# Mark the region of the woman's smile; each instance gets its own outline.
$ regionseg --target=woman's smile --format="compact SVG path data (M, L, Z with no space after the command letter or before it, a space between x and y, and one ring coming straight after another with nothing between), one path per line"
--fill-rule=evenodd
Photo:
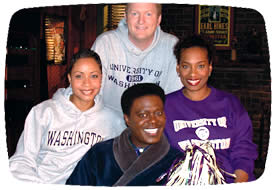
M195 80L193 79L189 79L191 80L187 80L188 84L192 85L190 86L195 86L199 84L201 80L197 79Z

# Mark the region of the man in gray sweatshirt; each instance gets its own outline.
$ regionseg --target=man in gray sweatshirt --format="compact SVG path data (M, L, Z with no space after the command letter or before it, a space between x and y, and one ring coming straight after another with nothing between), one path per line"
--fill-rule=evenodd
M173 48L178 39L173 35L163 32L160 27L161 17L161 5L152 3L129 3L126 7L126 11L125 18L120 21L117 29L105 32L99 36L91 48L99 54L102 61L103 69L103 76L101 92L105 105L121 112L120 98L125 89L135 84L140 83L149 82L158 84L164 89L166 94L174 91L180 89L182 85L179 78L176 73L176 60L173 54Z

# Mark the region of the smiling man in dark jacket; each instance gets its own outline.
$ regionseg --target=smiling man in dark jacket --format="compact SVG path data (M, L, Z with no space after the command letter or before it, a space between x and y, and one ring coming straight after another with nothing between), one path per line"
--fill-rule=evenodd
M127 89L123 94L121 99L121 103L125 121L128 127L121 135L113 139L97 144L89 150L76 167L66 184L101 186L139 186L160 185L165 184L167 176L165 174L175 159L184 155L170 146L163 132L166 120L164 109L165 96L162 88L154 84L148 83L144 83L135 85Z

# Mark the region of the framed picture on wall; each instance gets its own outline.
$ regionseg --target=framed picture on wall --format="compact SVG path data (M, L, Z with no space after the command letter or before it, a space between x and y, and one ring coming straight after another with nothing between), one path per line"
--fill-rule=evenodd
M214 6L198 5L196 8L196 26L195 24L196 33L201 34L207 36L213 40L215 45L218 49L229 49L231 44L233 33L233 10L231 7L219 6Z
M56 16L52 16L46 15L44 19L45 36L46 46L46 58L49 63L58 64L62 64L66 63L65 58L66 60L66 41L65 43L66 35L66 26L65 19L64 17Z

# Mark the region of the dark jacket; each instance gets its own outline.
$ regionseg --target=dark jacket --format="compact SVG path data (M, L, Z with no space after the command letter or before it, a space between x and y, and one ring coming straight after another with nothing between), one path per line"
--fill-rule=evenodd
M77 165L75 169L65 184L101 186L138 186L161 185L165 183L167 176L161 177L168 170L175 159L183 156L183 154L170 146L164 134L159 143L157 143L152 145L138 157L130 142L129 137L130 131L128 127L122 134L114 139L99 143L92 147L84 156Z

